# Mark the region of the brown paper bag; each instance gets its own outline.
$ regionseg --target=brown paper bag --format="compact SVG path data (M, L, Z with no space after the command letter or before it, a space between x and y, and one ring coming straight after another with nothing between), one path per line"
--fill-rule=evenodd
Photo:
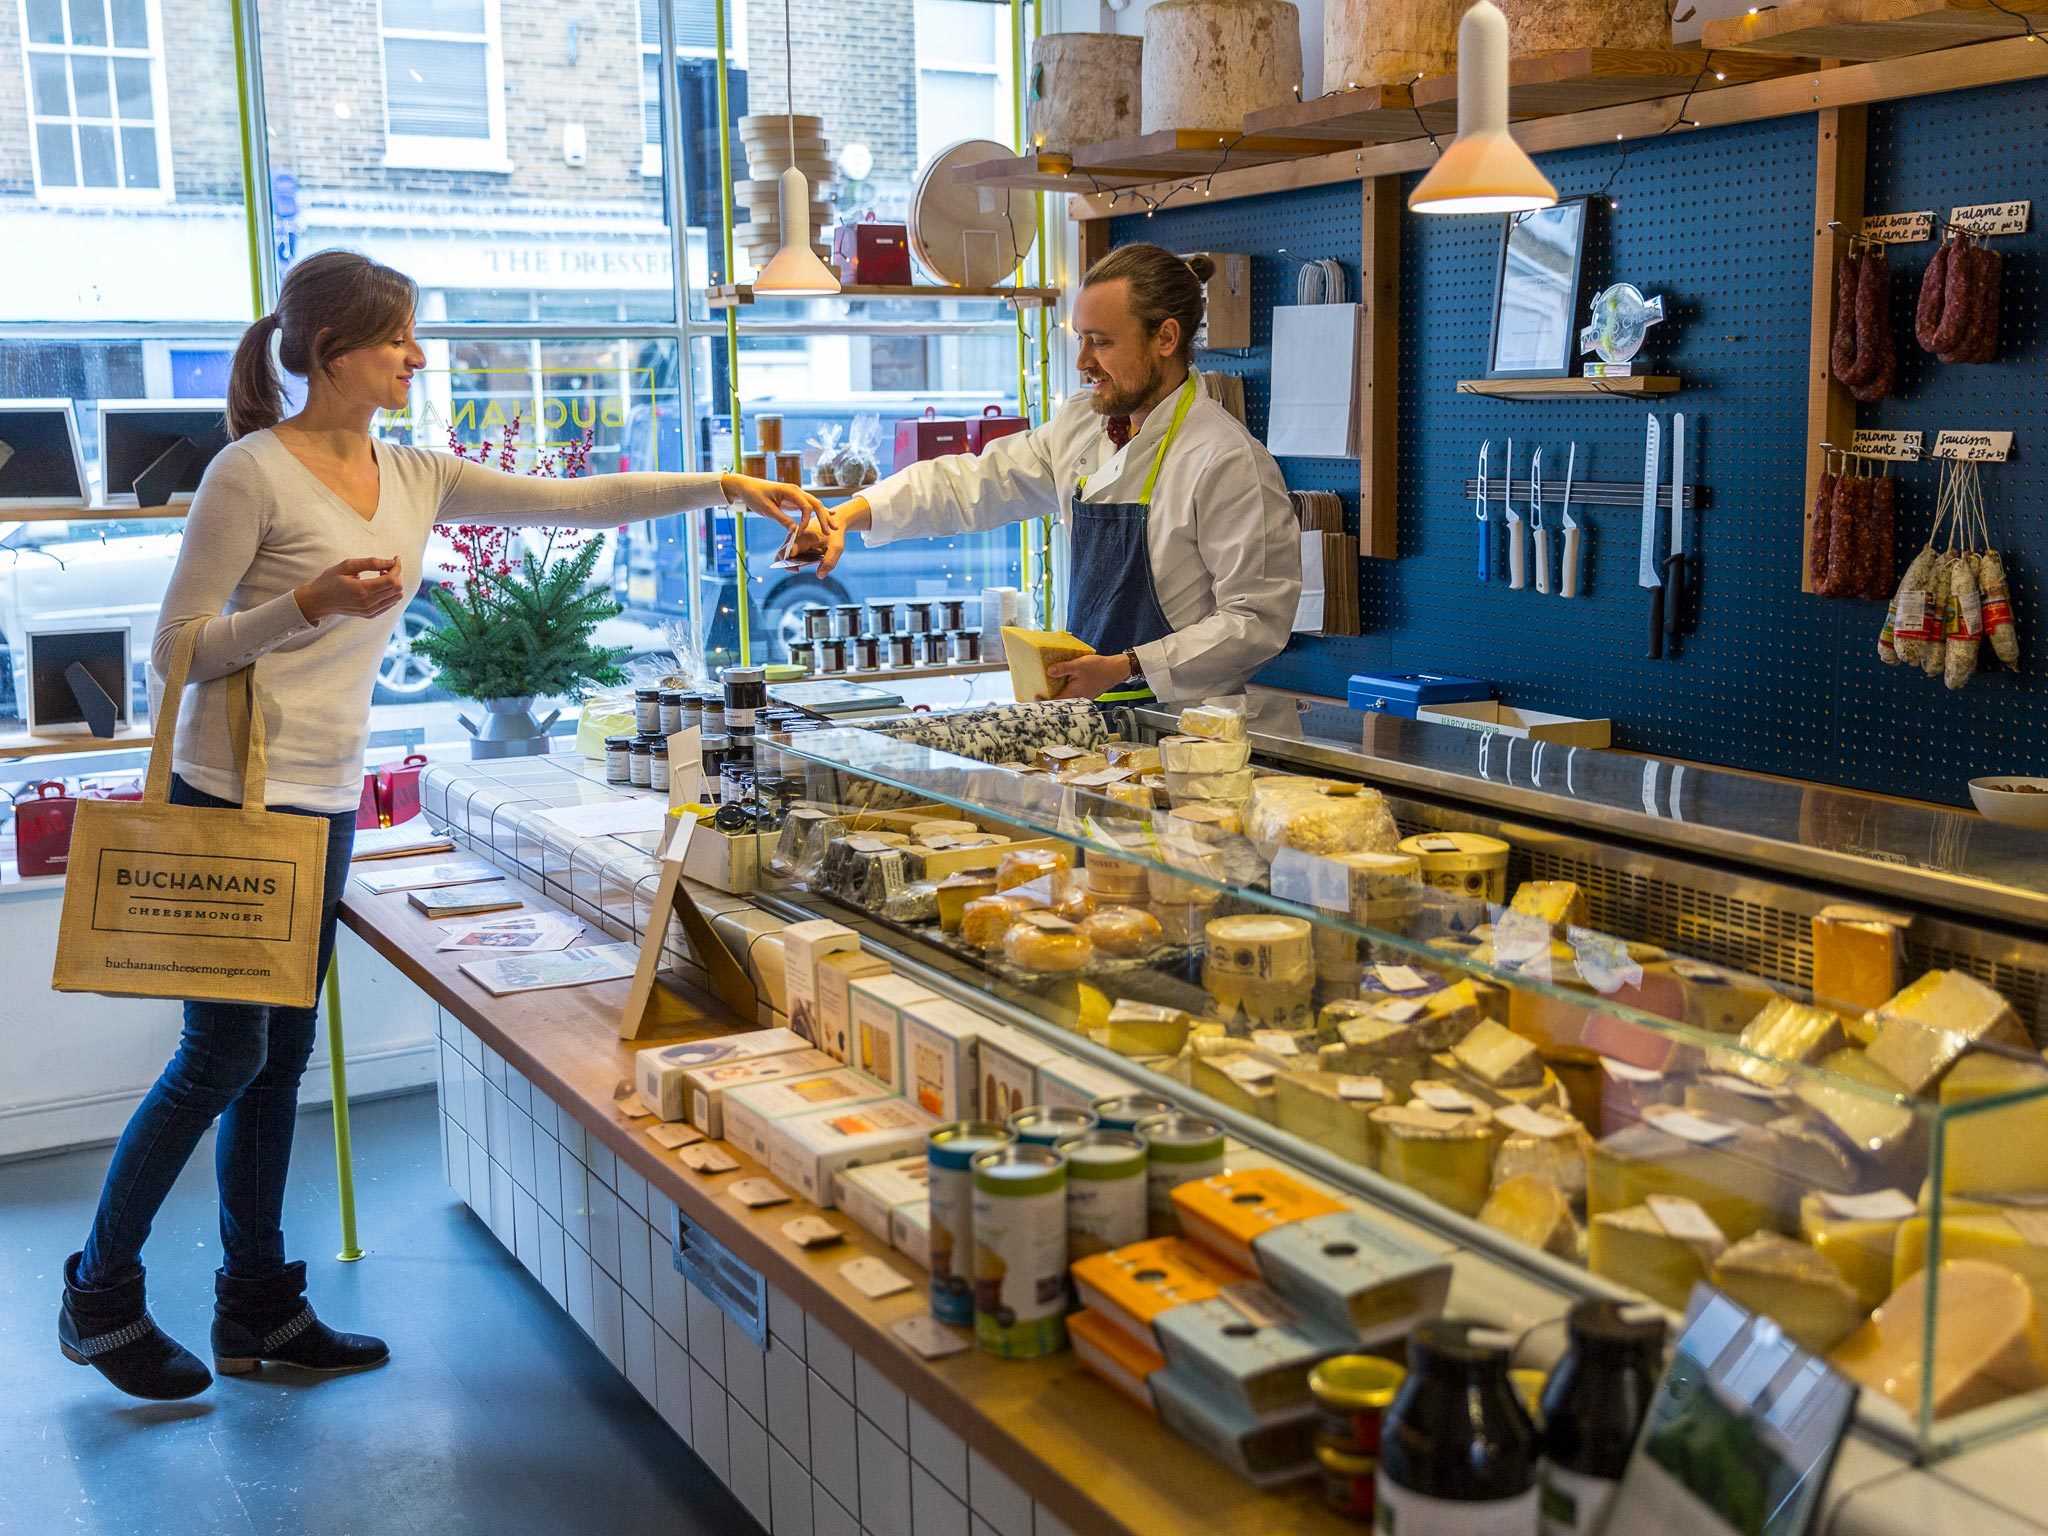
M328 827L325 818L265 811L266 753L261 709L255 706L252 666L229 679L230 726L245 795L240 809L179 806L168 804L176 723L199 627L180 634L155 731L142 801L84 800L75 816L52 986L55 990L292 1006L312 1006L318 989L316 968Z

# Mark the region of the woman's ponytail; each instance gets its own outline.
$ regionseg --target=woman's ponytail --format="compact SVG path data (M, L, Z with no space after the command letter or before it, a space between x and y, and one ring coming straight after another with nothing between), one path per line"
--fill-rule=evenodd
M280 318L273 312L246 329L234 355L229 382L227 413L231 438L238 438L275 426L281 418L284 399L282 382L271 357L272 340L280 328Z

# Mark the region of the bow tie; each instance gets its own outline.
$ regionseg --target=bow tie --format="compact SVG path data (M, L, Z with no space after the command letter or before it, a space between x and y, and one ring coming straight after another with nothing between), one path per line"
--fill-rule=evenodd
M1111 416L1105 419L1105 430L1113 447L1120 449L1128 443L1133 435L1130 416Z

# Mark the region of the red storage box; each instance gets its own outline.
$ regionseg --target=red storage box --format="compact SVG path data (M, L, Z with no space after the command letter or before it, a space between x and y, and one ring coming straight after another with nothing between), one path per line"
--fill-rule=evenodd
M67 793L61 781L47 781L33 786L33 798L26 788L14 802L17 861L22 878L65 874L68 864L68 855L77 801Z
M363 789L357 813L356 829L375 829L382 825L376 773L366 771L363 778Z
M968 422L958 418L938 418L935 407L926 407L922 417L897 421L895 429L894 467L900 469L907 464L951 454L971 451Z
M1006 414L1000 405L985 406L981 417L968 419L967 424L969 441L973 452L980 454L993 439L1027 430L1027 423L1021 416Z
M877 222L871 212L862 222L836 225L833 234L833 261L842 282L866 285L910 285L913 279L907 228L905 224Z
M377 770L377 796L384 825L396 825L418 814L420 807L418 784L420 773L429 760L425 755L414 753L406 756L401 763L384 765Z

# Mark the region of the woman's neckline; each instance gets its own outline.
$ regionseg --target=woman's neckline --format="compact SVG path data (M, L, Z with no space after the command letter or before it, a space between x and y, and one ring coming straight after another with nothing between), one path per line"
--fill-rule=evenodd
M277 445L310 481L314 483L334 503L365 525L374 523L383 510L387 478L384 464L374 437L368 439L372 460L377 470L377 492L375 504L367 514L344 497L295 451L277 428L272 428L269 433Z

